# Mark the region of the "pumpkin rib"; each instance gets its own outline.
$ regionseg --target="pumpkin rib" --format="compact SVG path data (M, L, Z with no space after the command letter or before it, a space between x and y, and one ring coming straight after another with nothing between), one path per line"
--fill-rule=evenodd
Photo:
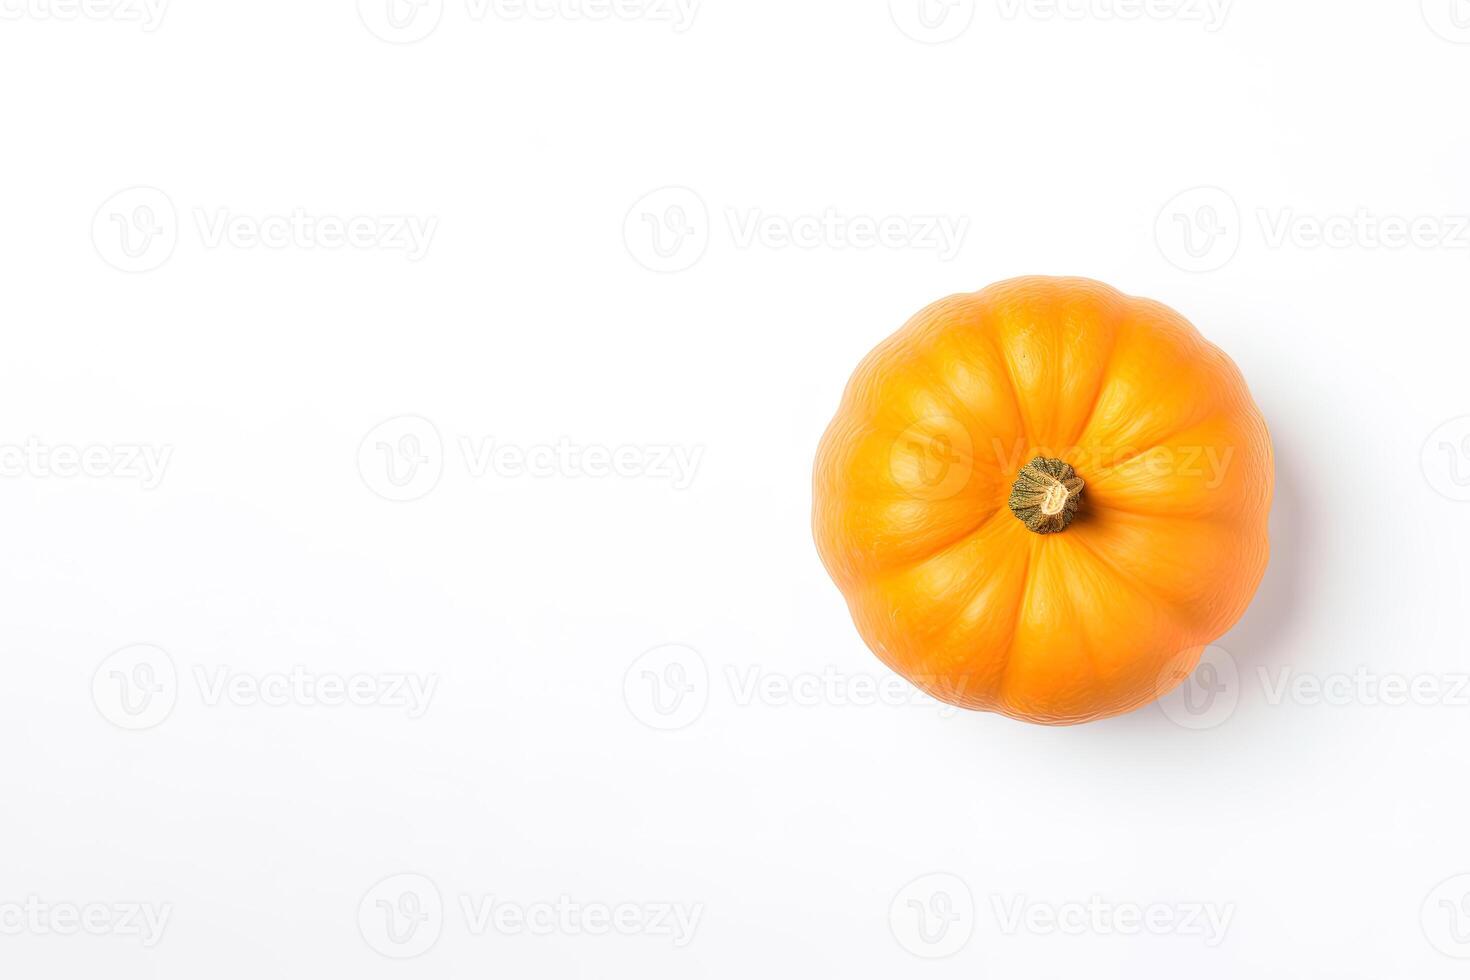
M1157 441L1144 448L1131 451L1120 459L1115 460L1106 466L1095 468L1092 472L1095 480L1102 474L1111 472L1157 449L1164 448L1189 432L1210 422L1219 414L1217 408L1211 407L1192 417L1189 421L1178 428L1172 430L1166 435L1159 437Z
M1121 505L1111 500L1104 504L1093 500L1090 505L1096 513L1112 511L1146 519L1167 519L1207 525L1227 525L1239 523L1241 517L1223 512L1214 512L1188 515L1166 514L1156 511Z
M890 566L877 568L875 572L881 576L888 577L913 570L922 565L940 558L970 542L975 537L983 533L995 519L1003 513L1008 513L1008 509L1002 504L994 509L975 525L954 539L943 544L928 554Z
M977 597L985 591L991 580L991 576L998 573L992 568L988 574L975 574L971 576L971 583L964 595L963 600L955 605L955 610L944 619L934 624L933 633L937 635L947 635L951 633L955 624L970 611ZM1029 577L1029 565L1022 570L1020 578L1024 581ZM970 536L962 543L968 543L983 532L983 528ZM1013 633L1018 622L1014 618L1007 633ZM1017 616L1020 607L1018 602Z
M1089 410L1085 419L1074 435L1063 443L1063 446L1078 446L1090 427L1100 404L1103 391L1109 379L1114 358L1119 347L1123 324L1127 318L1121 314L1114 326L1111 345L1098 376L1098 382L1091 396ZM1131 296L1124 299L1131 300Z
M1002 664L1001 672L995 683L992 695L994 701L1010 707L1005 695L1006 688L1010 675L1021 613L1028 601L1033 580L1030 573L1034 559L1036 542L1030 539L1027 545L1026 562L1021 575L1022 583L1021 593L1011 615L1011 626L1008 631L1010 638L1006 648L1000 659Z
M1075 635L1068 639L1081 646L1084 652L1084 658L1092 670L1094 681L1101 685L1103 678L1103 672L1098 663L1095 651L1088 639L1088 634L1085 628ZM1075 614L1077 610L1077 604L1071 593L1064 593L1067 602Z
M917 352L928 373L929 389L939 391L955 411L953 417L965 424L971 437L971 446L966 455L973 468L980 469L981 452L977 449L975 436L994 429L994 420L982 417L954 388L948 375L936 362L947 353L939 349L940 340L936 338ZM1027 440L1026 423L1021 410L1019 394L1009 374L1009 365L1000 346L992 341L984 346L992 352L999 365L969 363L969 367L994 385L996 374L1004 374L1011 393L1011 412L1020 430L1021 440ZM999 472L1003 470L997 458L995 468Z
M1010 392L1020 426L1022 443L1031 446L1031 429L1014 375L1014 368L1005 345L1001 343L996 331L991 331L987 334L998 355Z
M983 419L976 417L971 406L953 390L945 373L941 361L943 353L940 348L944 341L942 334L935 329L915 336L915 355L925 375L926 390L949 404L957 416L962 416L967 423L985 423Z
M1092 691L1106 691L1117 681L1108 679L1113 672L1105 671L1099 661L1097 649L1091 641L1091 635L1084 626L1076 632L1068 633L1065 638L1067 644L1080 650L1084 661L1092 672L1093 683L1091 687ZM1078 724L1100 716L1095 709L1063 712L1058 708L1058 713L1046 716L1046 724ZM1092 560L1091 570L1107 573L1101 577L1113 577L1118 574L1109 562L1096 555L1093 548L1085 548L1083 557L1075 555L1060 560L1068 563ZM1161 598L1134 583L1127 583L1133 595L1151 609L1159 609ZM1181 628L1180 618L1175 610L1167 610L1164 619L1171 633L1190 636L1198 631L1192 628ZM1023 720L1041 721L1034 713L1034 708L1008 703L1004 714ZM1079 621L1086 621L1070 592L1052 594L1053 601L1065 601ZM1015 677L1009 668L1016 658L1014 637L1006 652L1007 678ZM1031 660L1037 661L1046 657L1049 651L1036 651ZM1028 576L1028 602L1030 586L1036 576Z
M1133 588L1136 593L1154 605L1163 607L1168 614L1168 618L1187 636L1197 631L1192 622L1196 619L1192 610L1182 608L1177 600L1161 595L1139 580L1137 574L1119 564L1086 539L1086 535L1077 535L1075 544L1121 580Z
M1187 401L1180 397L1176 378L1171 375L1165 391L1177 402L1175 417L1164 419L1163 431L1147 439L1147 444L1137 448L1129 446L1133 440L1124 433L1106 431L1109 427L1116 427L1116 419L1101 426L1105 431L1094 431L1098 425L1097 412L1109 393L1107 384L1099 389L1086 427L1074 442L1077 446L1129 447L1129 453L1093 474L1112 469L1172 441L1184 433L1214 417L1224 415L1236 416L1240 406L1232 389L1244 389L1244 382L1232 361L1169 307L1146 300L1131 298L1132 304L1125 328L1132 358L1151 348L1167 350L1163 363L1149 365L1152 369L1174 372L1189 370ZM1109 378L1116 381L1114 369L1125 332L1121 331L1109 360ZM1136 391L1119 396L1125 402L1137 402L1141 394ZM1163 322L1151 321L1149 317L1162 318Z

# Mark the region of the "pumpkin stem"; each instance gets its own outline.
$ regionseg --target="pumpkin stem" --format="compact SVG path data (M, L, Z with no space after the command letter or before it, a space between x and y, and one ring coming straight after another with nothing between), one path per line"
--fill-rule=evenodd
M1076 474L1072 466L1060 460L1038 456L1022 468L1013 486L1008 503L1011 510L1031 531L1041 534L1062 532L1070 525L1078 509L1084 483Z

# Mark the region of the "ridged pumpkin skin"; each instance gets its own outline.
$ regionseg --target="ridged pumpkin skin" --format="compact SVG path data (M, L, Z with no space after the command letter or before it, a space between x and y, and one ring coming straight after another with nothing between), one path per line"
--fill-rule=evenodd
M813 527L820 558L845 597L860 635L883 662L935 697L952 704L1046 724L1074 724L1124 713L1164 695L1193 670L1204 647L1231 627L1246 609L1267 565L1274 459L1266 427L1235 364L1174 310L1082 278L1025 277L935 302L872 352L859 366L820 445L815 465ZM1021 469L1037 457L1069 463L1083 483L1075 519L1057 533L1035 533L1007 506Z

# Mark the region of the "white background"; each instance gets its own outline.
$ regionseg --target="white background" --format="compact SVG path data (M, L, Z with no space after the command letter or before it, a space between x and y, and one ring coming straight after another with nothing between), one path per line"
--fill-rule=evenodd
M737 977L753 975L1024 977L1462 977L1470 947L1465 626L1470 467L1467 319L1470 9L1464 2L1295 2L1015 3L857 3L706 0L691 12L639 0L602 19L566 5L543 17L449 0L389 21L384 3L173 3L156 22L128 5L0 0L1 231L6 351L0 364L4 793L0 816L0 972L13 977ZM810 467L815 444L859 358L929 300L1027 273L1084 274L1175 305L1239 362L1272 429L1278 465L1272 564L1253 605L1185 695L1107 722L1054 730L910 699L861 644L809 541ZM313 682L368 684L365 706L272 686L294 670ZM518 931L513 916L549 902L581 910ZM924 234L933 216L965 225L953 255ZM425 249L396 248L401 217L433 227ZM408 674L434 686L418 711L392 690ZM161 935L130 924L128 902L168 915ZM598 914L623 915L632 934L595 934ZM660 919L673 906L699 916L691 935ZM332 224L358 217L356 245L333 240ZM889 218L887 244L864 239L863 223ZM1222 935L1190 910L1229 916ZM621 475L596 464L623 446ZM682 480L664 455L698 461Z

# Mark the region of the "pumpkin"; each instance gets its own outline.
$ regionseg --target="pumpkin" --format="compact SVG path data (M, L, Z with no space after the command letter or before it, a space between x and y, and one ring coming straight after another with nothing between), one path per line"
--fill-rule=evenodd
M1267 428L1236 365L1174 310L1085 278L1025 277L944 299L926 308L868 355L855 372L817 451L812 526L821 560L844 596L861 638L885 664L942 702L1037 723L1071 725L1123 713L1163 696L1193 670L1204 648L1241 617L1265 572L1274 468Z

